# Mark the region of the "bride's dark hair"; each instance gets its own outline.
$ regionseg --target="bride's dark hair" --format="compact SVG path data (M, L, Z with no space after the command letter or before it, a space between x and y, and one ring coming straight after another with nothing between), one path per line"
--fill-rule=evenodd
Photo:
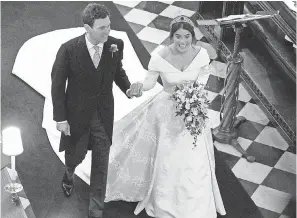
M192 42L193 44L197 42L197 40L195 34L194 27L190 24L186 22L178 22L173 24L172 25L170 31L170 39L172 40L174 34L177 30L182 29L188 30L191 33L192 37Z

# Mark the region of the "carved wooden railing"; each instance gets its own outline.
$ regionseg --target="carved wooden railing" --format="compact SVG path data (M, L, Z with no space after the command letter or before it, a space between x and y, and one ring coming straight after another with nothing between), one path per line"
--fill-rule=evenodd
M275 108L268 100L248 74L245 70L243 65L241 70L240 75L245 84L249 90L253 92L254 94L259 100L264 108L274 119L275 120L286 135L293 143L295 146L296 142L296 134L290 127ZM228 48L220 39L214 31L213 27L211 26L200 26L199 28L202 33L206 38L211 45L215 48L217 52L219 57L221 57L224 62L227 62L227 57L231 55L232 53ZM193 14L193 19L199 20L204 20L204 19L199 12L196 12L194 16Z

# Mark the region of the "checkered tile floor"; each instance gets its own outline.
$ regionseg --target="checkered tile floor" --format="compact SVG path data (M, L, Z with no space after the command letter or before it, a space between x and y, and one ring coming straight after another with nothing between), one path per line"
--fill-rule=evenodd
M238 140L243 148L256 157L256 163L249 163L234 149L230 145L226 145L215 142L215 145L227 162L234 173L260 210L265 218L291 218L295 217L296 203L296 148L291 147L287 143L277 131L277 126L272 122L269 119L257 104L256 100L252 99L241 83L239 89L239 100L237 113L247 118L247 121L242 124L239 129L239 136ZM169 24L175 16L183 14L189 16L193 15L198 6L198 2L178 2L170 1L156 2L120 1L115 3L117 7L143 44L149 53L165 45L169 42ZM209 95L213 99L211 104L212 114L217 115L221 105L222 91L224 83L226 64L213 60L211 64L217 69L216 75L211 75L208 82L209 88ZM200 31L195 29L197 40L206 41Z

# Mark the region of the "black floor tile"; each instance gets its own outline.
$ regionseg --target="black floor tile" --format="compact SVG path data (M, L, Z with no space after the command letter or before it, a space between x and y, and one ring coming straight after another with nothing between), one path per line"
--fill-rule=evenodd
M263 218L279 218L280 214L274 212L263 208L259 208L260 211L263 216Z
M219 152L220 156L221 158L222 156L222 159L226 162L230 169L232 169L236 163L237 163L240 158L240 157L235 156L224 152Z
M131 28L132 28L136 35L137 34L145 27L145 26L131 22L127 22Z
M213 75L210 75L208 80L207 85L209 86L208 90L216 93L220 93L224 87L224 79Z
M295 192L295 196L296 194L296 175L295 175L291 173L287 172L277 169L273 168L266 178L265 179L262 184L268 187L278 190L288 193L291 193L293 196Z
M294 197L293 195L293 199L291 199L291 200L287 206L284 210L282 214L283 214L291 218L297 217L296 216L296 192Z
M218 111L219 113L222 103L221 105L222 97L221 95L217 95L212 101L209 106L209 109L211 109L215 111Z
M250 196L252 196L255 191L259 186L259 185L252 182L241 179L239 179L239 180L241 184L245 189L249 195Z
M142 43L148 52L150 53L157 47L159 46L157 44L142 40L141 41Z
M137 6L136 4L135 8L143 10L156 14L160 14L164 9L168 7L168 4L162 3L163 2L151 1L141 1Z
M122 5L120 5L116 4L117 9L118 9L123 16L124 16L134 8L132 8Z
M257 123L247 120L241 124L238 128L239 132L239 137L245 138L253 141L254 140L255 140L260 133L264 128L265 126L261 124Z
M195 13L198 9L198 1L176 1L172 3L172 5L186 9L193 11L195 11Z
M149 24L147 25L150 27L162 30L167 31L169 32L170 30L170 24L172 20L171 18L165 17L160 15L158 16Z
M292 152L290 153L296 154L296 146L295 145L291 146L291 144L287 150L288 152Z
M253 142L249 147L247 150L248 154L256 158L256 162L261 163L268 166L273 167L274 167L283 154L285 152L281 150L273 147L256 142Z

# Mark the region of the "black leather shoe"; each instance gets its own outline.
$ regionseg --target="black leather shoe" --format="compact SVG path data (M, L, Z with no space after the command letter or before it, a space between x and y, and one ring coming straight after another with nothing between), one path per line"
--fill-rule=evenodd
M66 172L65 172L62 182L62 189L66 197L70 197L73 191L74 187L73 177L70 181L68 178Z

